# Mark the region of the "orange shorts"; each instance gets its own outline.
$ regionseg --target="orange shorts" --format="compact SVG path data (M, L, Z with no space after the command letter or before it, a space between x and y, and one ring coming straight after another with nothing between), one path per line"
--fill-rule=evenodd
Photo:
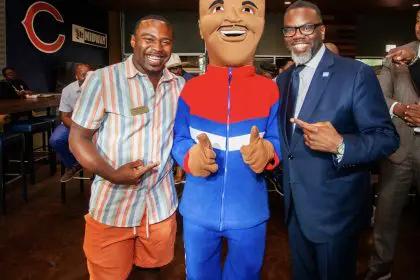
M83 247L87 260L88 268L91 280L125 280L130 274L133 264L143 268L155 268L164 266L171 262L174 256L174 246L176 235L176 216L175 212L172 216L157 224L149 225L149 238L147 238L145 216L143 219L140 226L133 228L125 228L109 226L98 222L88 215L85 216L86 223L84 243Z

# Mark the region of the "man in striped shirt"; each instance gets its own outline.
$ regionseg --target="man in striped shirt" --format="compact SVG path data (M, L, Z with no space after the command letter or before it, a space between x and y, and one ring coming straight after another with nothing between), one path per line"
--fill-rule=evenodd
M86 226L84 247L91 279L107 279L112 280L127 279L133 264L143 268L157 268L168 264L173 258L176 229L176 220L175 213L178 203L173 181L172 168L173 161L170 156L173 139L173 127L177 104L177 100L185 82L182 78L172 74L164 67L172 52L173 33L171 24L161 16L148 16L138 21L131 39L133 54L126 61L98 70L90 75L83 86L82 93L73 115L73 123L70 135L70 146L79 163L97 175L92 185L89 213L86 217ZM155 270L142 271L157 278L158 274Z

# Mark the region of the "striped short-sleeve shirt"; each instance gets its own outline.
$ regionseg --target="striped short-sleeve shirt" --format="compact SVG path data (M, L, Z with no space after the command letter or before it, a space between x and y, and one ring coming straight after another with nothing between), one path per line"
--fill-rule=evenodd
M89 214L97 221L104 224L120 227L132 227L140 225L143 215L146 214L150 225L164 220L173 214L176 210L178 203L172 172L173 161L170 155L173 139L173 128L178 98L185 83L182 77L178 77L165 69L156 90L147 76L136 69L130 56L126 61L100 69L89 75L82 87L82 92L72 116L72 120L77 124L87 129L96 130L95 141L96 148L104 159L115 169L127 163L140 159L146 164L150 162L161 162L158 167L142 176L142 182L138 185L116 185L98 176L93 180L89 209Z

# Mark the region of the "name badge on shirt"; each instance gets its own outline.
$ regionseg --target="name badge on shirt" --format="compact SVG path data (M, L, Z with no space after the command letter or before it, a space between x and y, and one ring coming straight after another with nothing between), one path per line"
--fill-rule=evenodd
M146 113L150 112L149 111L148 107L146 106L140 106L142 107L132 108L130 109L132 117L133 116L140 115Z

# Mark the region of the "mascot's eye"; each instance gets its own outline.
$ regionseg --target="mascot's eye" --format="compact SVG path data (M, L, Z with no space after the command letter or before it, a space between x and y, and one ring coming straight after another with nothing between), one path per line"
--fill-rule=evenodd
M244 7L242 10L242 12L253 14L254 14L254 10L250 7Z
M222 6L216 6L213 10L212 12L213 14L221 11L224 11L224 7Z

